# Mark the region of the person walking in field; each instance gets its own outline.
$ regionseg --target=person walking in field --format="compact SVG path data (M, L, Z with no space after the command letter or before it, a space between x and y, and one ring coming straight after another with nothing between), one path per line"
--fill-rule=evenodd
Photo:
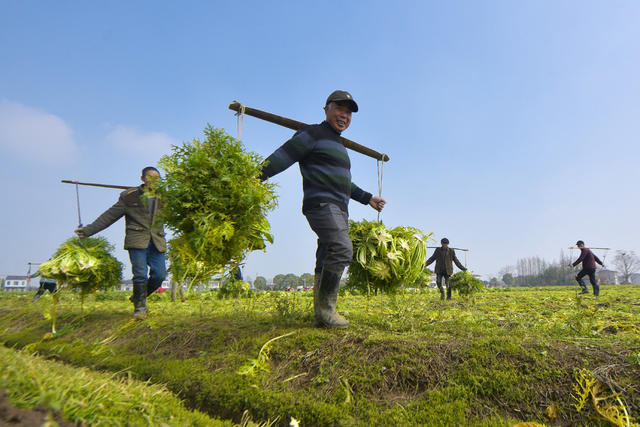
M382 210L387 201L361 189L351 180L350 161L347 151L340 141L340 136L350 125L352 113L358 112L358 105L347 91L336 90L327 97L324 109L326 119L322 123L308 126L300 130L265 160L260 179L265 180L285 170L293 164L298 162L303 180L303 203L302 210L311 228L318 237L317 245L314 288L314 313L317 326L344 327L349 323L335 311L340 282L344 269L351 262L353 249L348 232L348 203L351 198L378 211Z
M105 229L124 216L125 220L125 236L124 247L129 253L133 275L133 294L130 299L134 305L134 317L144 316L148 311L145 299L160 287L166 276L166 266L165 262L166 242L162 223L156 220L157 214L161 207L161 200L155 197L153 190L155 183L160 180L159 171L154 167L148 166L143 169L141 178L143 185L126 190L121 193L118 202L102 214L92 223L86 226L77 228L75 232L81 238L93 235Z
M582 268L576 277L576 280L582 289L580 294L588 294L588 290L584 282L584 276L588 276L593 289L593 292L596 297L599 296L599 287L596 276L596 263L603 266L603 262L588 248L585 247L584 241L580 240L576 244L581 252L579 258L570 266L574 267L581 263L582 263Z
M436 277L436 283L440 292L441 300L445 300L445 294L442 285L442 281L444 277L446 288L447 300L451 300L451 288L448 280L453 273L453 263L455 263L458 268L463 271L467 270L460 262L457 257L453 248L449 248L449 241L446 237L441 240L441 247L435 249L434 254L425 262L425 267L436 261L435 269Z

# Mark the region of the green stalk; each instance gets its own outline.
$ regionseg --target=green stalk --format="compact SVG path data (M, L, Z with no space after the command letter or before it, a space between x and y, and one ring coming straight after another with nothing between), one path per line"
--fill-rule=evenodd
M55 323L56 325L56 309L58 304L59 298L59 290L57 290L57 291L53 293L52 300L51 312L52 324L52 334L56 335Z

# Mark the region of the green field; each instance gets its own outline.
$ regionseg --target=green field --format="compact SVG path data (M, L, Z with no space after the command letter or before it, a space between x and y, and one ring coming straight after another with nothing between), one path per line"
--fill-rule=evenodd
M577 296L576 287L490 289L471 298L441 302L435 291L417 291L395 296L341 296L337 308L352 323L349 328L338 330L312 328L312 294L307 292L261 292L248 299L219 300L214 293L190 295L185 303L172 303L162 294L150 298L151 315L145 320L132 321L128 293L104 293L87 299L82 310L76 295L63 293L58 311L57 335L49 337L50 323L43 315L51 297L31 303L32 294L0 293L0 340L5 346L25 349L20 355L36 353L69 365L107 372L113 380L125 376L159 385L179 397L186 408L206 413L211 417L239 422L245 410L254 421L288 425L292 417L303 425L513 425L523 421L549 425L611 425L606 416L624 424L640 419L640 285L602 286L600 298ZM21 382L5 383L11 397L23 394ZM74 407L74 399L57 399L57 408Z

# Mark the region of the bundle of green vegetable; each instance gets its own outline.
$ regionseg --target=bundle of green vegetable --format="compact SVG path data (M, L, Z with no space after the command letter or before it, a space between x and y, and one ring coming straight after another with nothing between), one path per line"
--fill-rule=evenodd
M42 277L55 279L58 285L58 291L54 295L50 316L52 320L52 331L55 335L55 311L58 300L58 294L62 289L69 287L79 291L82 301L87 294L100 290L106 290L119 284L122 279L122 265L112 254L114 248L104 237L97 237L85 238L81 240L77 237L73 237L64 242L58 249L51 259L41 264L39 270Z
M457 291L459 295L464 296L469 296L477 292L484 290L484 284L480 280L476 278L468 271L459 272L451 276L450 281L450 285L452 290Z
M237 281L231 278L224 280L219 289L217 295L219 299L230 299L248 297L250 297L254 294L251 290L251 284L247 282L243 281Z
M51 259L41 264L39 270L43 277L56 279L59 289L67 286L78 290L85 295L98 289L105 290L119 284L122 279L122 265L112 254L114 248L104 237L95 237L85 238L81 240L77 237L72 237L62 244Z
M265 241L272 242L269 224L265 215L276 206L276 196L273 190L274 184L259 181L262 159L258 154L246 151L240 141L229 136L222 130L208 127L204 129L205 138L201 141L197 139L179 146L174 146L170 155L163 156L159 163L165 172L165 178L158 191L163 201L162 220L175 236L170 242L170 259L174 276L183 284L186 279L195 284L225 270L233 270L250 250L265 249Z
M359 222L349 220L349 234L353 244L353 257L348 272L347 286L352 289L356 289L363 292L368 292L379 289L388 293L394 293L403 285L412 285L422 272L426 256L427 242L432 233L424 233L413 227L400 226L389 230L380 222L370 222L363 220Z

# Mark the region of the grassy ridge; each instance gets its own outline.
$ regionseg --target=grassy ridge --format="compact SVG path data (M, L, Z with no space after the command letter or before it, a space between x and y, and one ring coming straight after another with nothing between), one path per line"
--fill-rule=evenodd
M0 388L8 391L10 400L20 408L29 409L42 405L59 412L68 420L87 425L132 425L213 426L230 426L233 424L214 419L202 413L186 409L181 401L162 386L140 382L128 376L117 376L113 374L94 372L88 369L69 366L59 362L51 361L24 352L0 347L0 365L4 367L0 373Z
M59 310L59 332L54 339L42 340L48 329L40 304L28 304L28 296L0 295L0 340L76 364L114 371L128 370L137 378L165 384L194 408L237 420L246 408L255 419L299 419L302 425L420 425L510 425L520 420L554 424L606 424L589 402L578 412L574 395L580 369L607 373L599 377L609 386L618 388L631 417L640 413L640 286L603 287L600 299L576 296L575 288L541 288L490 290L471 300L440 302L432 291L394 297L343 296L338 308L353 324L343 331L311 328L311 294L298 293L263 293L253 299L229 301L203 296L175 304L156 296L149 304L154 313L145 321L131 321L127 295L112 293L86 303L84 317L71 295L66 296ZM279 337L261 351L267 341Z

